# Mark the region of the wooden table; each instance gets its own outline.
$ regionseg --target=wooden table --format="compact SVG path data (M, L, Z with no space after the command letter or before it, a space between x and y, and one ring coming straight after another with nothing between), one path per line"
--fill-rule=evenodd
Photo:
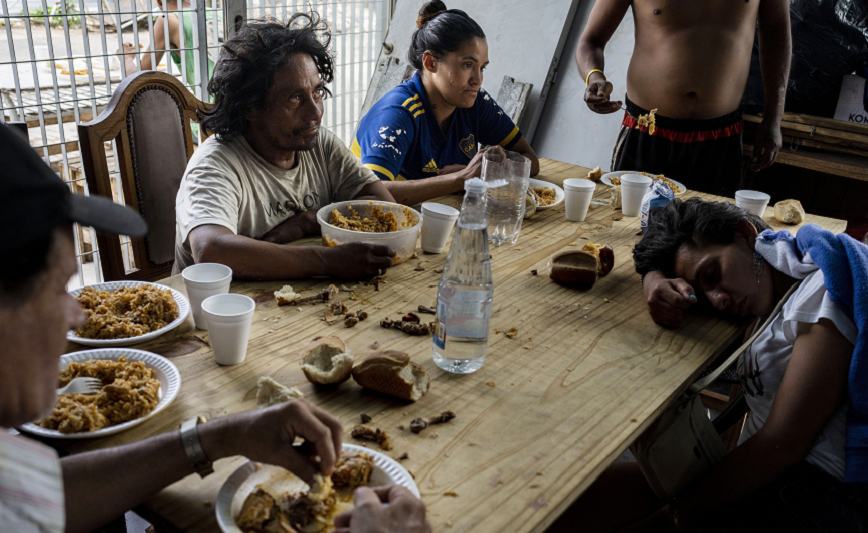
M484 367L472 375L451 375L439 369L431 359L431 337L414 337L379 327L379 321L433 303L445 254L427 255L390 269L382 289L353 283L358 300L347 302L351 310L366 309L371 318L350 329L320 321L324 305L277 307L272 294L283 282L233 282L231 291L250 295L258 302L245 363L232 367L218 367L209 349L207 332L194 330L192 319L174 332L137 347L167 356L177 365L182 376L181 392L173 404L155 418L116 436L94 441L64 441L62 447L73 452L127 443L178 428L181 421L198 413L213 417L255 408L256 381L267 375L288 386L298 386L309 399L343 419L346 441L351 441L349 430L364 412L374 417L370 425L385 429L393 438L392 458L408 452L404 465L414 474L435 531L543 531L651 423L673 397L701 373L705 366L739 335L746 325L711 316L690 313L679 330L660 328L649 317L630 252L638 240L639 218L624 217L607 207L593 207L585 223L568 223L561 205L524 222L517 245L492 248L495 289L488 354ZM371 352L374 341L382 348L405 351L431 374L431 390L417 403L406 403L362 389L351 380L334 391L317 391L305 379L299 367L300 353L313 336L339 335L359 358ZM184 531L218 531L212 506L221 485L244 458L218 460L215 473L202 481L194 474L162 491L145 506ZM545 276L547 260L554 252L590 241L612 244L616 254L616 268L586 292L555 285ZM584 176L589 169L543 159L539 178L559 184L566 178ZM458 418L417 435L397 429L417 417L434 415L449 408ZM806 219L836 232L844 231L845 222L810 216ZM293 288L316 290L329 284L327 280L292 282ZM184 292L180 275L163 282ZM514 340L496 332L512 327L519 329ZM461 196L442 198L441 202L458 207ZM599 185L595 198L608 198L607 186Z

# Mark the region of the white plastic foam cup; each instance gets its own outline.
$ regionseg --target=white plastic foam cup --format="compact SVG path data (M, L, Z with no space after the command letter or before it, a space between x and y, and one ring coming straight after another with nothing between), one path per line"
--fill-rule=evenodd
M761 218L763 217L766 208L770 200L770 196L767 194L762 192L749 190L741 190L736 192L735 196L736 200L736 205Z
M220 294L209 297L202 302L202 310L207 322L211 346L216 362L221 365L234 365L242 363L245 359L255 306L254 300L247 296L236 294Z
M215 295L228 293L232 277L232 271L230 267L215 263L202 263L187 267L182 271L182 275L190 302L196 328L204 330L208 329L201 307L203 301L207 298Z
M581 222L585 220L593 196L596 188L595 183L586 179L576 178L564 179L563 186L565 197L565 212L567 220L575 222Z
M421 207L422 216L421 243L422 248L425 252L437 254L441 253L444 249L450 234L459 216L459 211L449 206L436 203L423 203Z
M627 174L621 176L620 182L621 188L622 212L624 216L637 217L640 215L642 201L645 194L651 185L653 181L650 177L639 174Z

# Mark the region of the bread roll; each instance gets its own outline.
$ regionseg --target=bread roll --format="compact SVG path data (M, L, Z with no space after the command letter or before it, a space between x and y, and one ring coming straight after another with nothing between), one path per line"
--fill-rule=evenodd
M328 385L342 383L350 378L354 359L351 354L346 353L346 348L342 340L334 336L316 337L309 343L301 362L301 367L307 379L313 383Z
M801 204L798 200L794 200L790 199L777 202L774 207L774 215L777 220L783 223L792 224L797 224L801 223L805 215L805 211Z
M429 389L430 383L429 376L423 367L410 361L410 357L405 353L393 350L386 350L371 354L352 370L353 379L363 387L395 396L406 400L417 401Z
M549 262L549 275L552 280L559 283L570 284L583 284L587 285L592 284L596 281L598 273L598 261L595 256L587 252L575 250L576 251L562 251L553 255Z
M585 178L594 182L600 182L603 174L602 169L598 166L591 170Z
M588 242L581 250L589 253L597 258L598 276L602 277L608 274L614 266L615 259L612 247L608 245L596 244L592 242Z
M262 376L257 382L257 391L256 398L258 407L266 407L299 398L303 398L304 394L300 390L295 387L286 387L268 376Z

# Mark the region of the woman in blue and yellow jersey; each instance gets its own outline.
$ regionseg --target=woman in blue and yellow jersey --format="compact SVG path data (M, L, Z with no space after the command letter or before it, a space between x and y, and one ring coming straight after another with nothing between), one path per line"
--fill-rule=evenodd
M465 180L481 174L482 152L477 145L498 146L520 153L532 161L532 176L539 172L538 158L515 124L482 87L483 71L488 64L488 45L481 27L462 10L447 10L443 1L426 2L420 11L408 55L409 62L417 71L412 78L393 89L375 104L362 120L351 146L353 152L386 183L388 189L398 202L409 205L462 190Z

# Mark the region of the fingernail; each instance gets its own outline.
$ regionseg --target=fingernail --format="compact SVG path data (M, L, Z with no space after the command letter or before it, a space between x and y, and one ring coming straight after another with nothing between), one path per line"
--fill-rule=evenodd
M689 294L689 298L695 300L698 298L693 294L691 294L690 296Z

